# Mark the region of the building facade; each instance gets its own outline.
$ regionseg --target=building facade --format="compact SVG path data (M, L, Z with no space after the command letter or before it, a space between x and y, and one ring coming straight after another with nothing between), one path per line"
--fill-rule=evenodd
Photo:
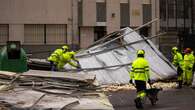
M85 48L92 44L95 41L107 34L118 30L127 26L135 28L145 23L150 21L155 18L159 18L159 0L0 0L0 44L3 45L8 41L15 40L20 41L24 48L25 48L29 51L35 51L38 47L41 51L45 50L53 49L60 45L66 44L70 45L74 49ZM156 22L151 25L141 30L140 32L146 35L156 35L159 31L160 27L158 22ZM158 45L158 39L153 41Z
M172 56L170 51L173 46L177 46L182 50L187 47L193 48L195 51L195 44L194 46L195 40L195 1L193 0L160 0L160 30L168 32L167 33L167 35L161 38L159 42L159 46L161 51L168 57Z

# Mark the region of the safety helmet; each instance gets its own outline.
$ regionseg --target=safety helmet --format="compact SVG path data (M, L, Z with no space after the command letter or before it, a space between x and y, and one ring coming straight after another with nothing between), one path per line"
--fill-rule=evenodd
M191 48L186 48L184 51L184 53L191 53L192 52Z
M69 47L66 45L65 45L61 47L63 48L62 49L65 51L69 50Z
M140 56L144 57L145 51L141 49L142 50L138 50L137 53L138 58Z
M178 48L177 47L173 47L172 50L173 51L178 51Z

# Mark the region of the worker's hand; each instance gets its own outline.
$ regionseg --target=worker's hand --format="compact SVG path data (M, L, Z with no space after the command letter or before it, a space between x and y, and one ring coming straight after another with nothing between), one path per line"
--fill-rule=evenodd
M149 79L148 78L148 83L151 84L152 84L151 80Z
M78 64L77 69L81 69L81 66L79 65Z
M128 83L133 84L133 81L131 80L128 81L130 82Z

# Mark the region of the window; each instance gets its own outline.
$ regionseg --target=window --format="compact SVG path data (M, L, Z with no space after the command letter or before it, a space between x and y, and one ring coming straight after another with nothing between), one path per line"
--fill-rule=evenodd
M175 1L173 0L169 0L168 3L168 18L175 18L175 15L174 17L175 13Z
M64 24L25 24L24 27L24 43L27 44L62 44L67 43L67 26Z
M24 27L24 43L27 44L44 44L44 24L25 24Z
M9 31L9 25L7 24L0 24L0 44L4 44L8 41Z
M97 13L96 20L98 22L106 22L106 3L104 2L97 2L96 5L96 15Z
M166 15L166 11L167 13L166 8L166 0L160 0L160 18L164 21L165 21L167 16Z
M78 2L78 25L81 26L82 24L82 16L83 18L82 14L83 16L82 5L82 0L81 0L79 1Z
M143 22L144 24L150 21L151 21L152 17L151 12L152 12L151 8L151 4L143 4Z
M124 27L129 26L130 22L129 24L130 20L130 16L129 9L129 4L127 3L120 3L120 18L121 22L120 20L121 27Z

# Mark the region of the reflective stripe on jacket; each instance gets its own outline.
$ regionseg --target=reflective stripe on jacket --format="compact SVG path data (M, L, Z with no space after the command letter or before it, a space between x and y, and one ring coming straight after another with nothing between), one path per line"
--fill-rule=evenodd
M148 81L149 77L150 79L149 70L149 66L148 61L143 58L139 58L139 57L133 62L130 74L130 79L138 80L143 81Z

